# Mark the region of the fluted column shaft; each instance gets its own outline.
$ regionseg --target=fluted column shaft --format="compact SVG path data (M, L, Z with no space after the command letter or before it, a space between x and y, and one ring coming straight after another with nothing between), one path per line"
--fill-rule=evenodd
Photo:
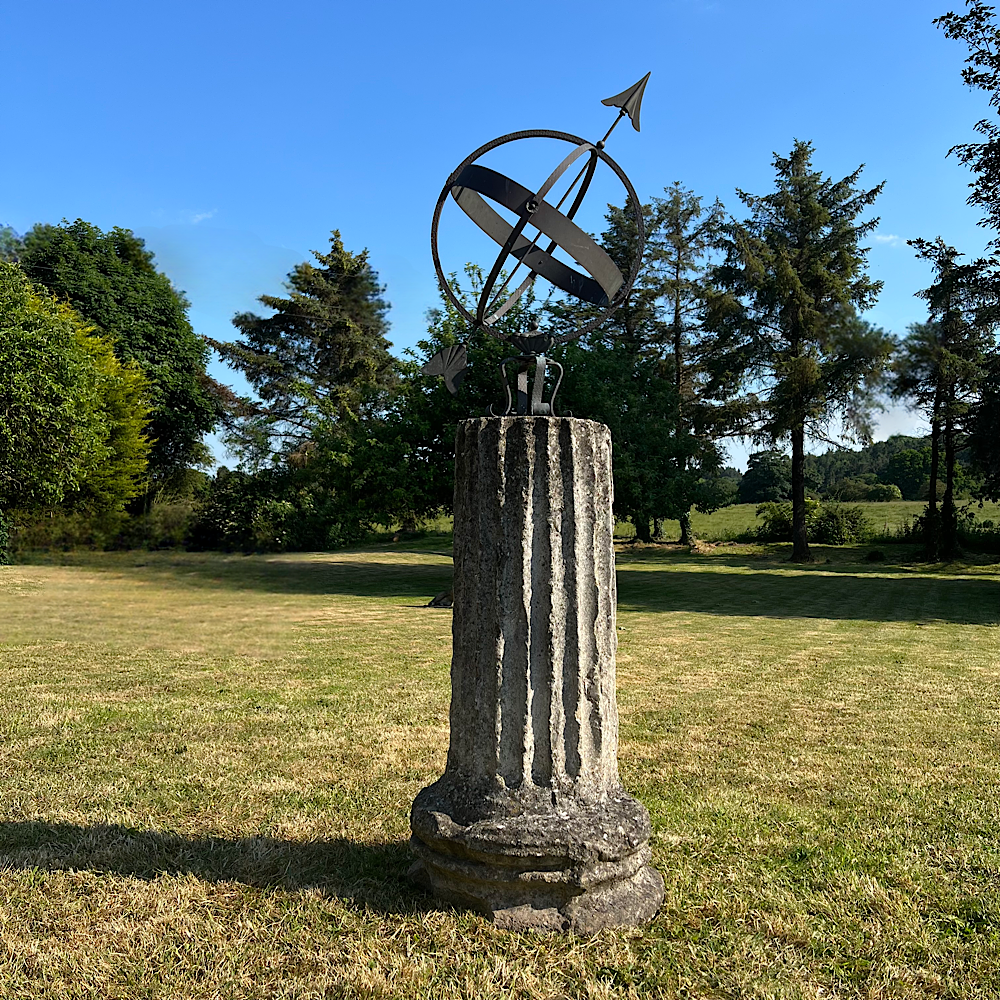
M456 442L454 638L449 772L488 808L503 808L506 797L529 809L535 800L549 804L567 795L593 799L618 786L615 680L616 631L610 434L603 424L569 418L506 417L463 421Z
M571 418L505 417L462 421L456 438L455 569L450 743L445 774L418 794L411 810L411 848L417 860L411 873L444 900L482 910L504 927L586 932L648 920L663 899L663 880L650 865L650 820L645 808L621 788L617 764L618 721L615 688L616 619L610 434L603 424Z

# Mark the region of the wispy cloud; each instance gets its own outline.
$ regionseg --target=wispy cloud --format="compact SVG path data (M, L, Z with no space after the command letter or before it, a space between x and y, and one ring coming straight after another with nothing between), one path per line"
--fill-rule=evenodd
M893 234L888 234L876 233L874 236L874 240L880 244L896 247L903 245L905 241L900 236Z
M151 212L152 219L157 225L168 226L183 226L196 225L217 215L218 209L214 208L210 210L180 209L158 209Z

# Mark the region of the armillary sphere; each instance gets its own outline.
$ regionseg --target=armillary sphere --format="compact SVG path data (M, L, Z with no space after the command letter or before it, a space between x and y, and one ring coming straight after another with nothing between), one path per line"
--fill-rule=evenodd
M562 378L562 366L544 355L552 346L583 335L603 324L628 296L640 268L644 236L641 206L628 176L605 151L605 143L622 117L628 115L638 132L641 99L650 73L636 84L602 103L622 109L603 139L594 142L557 130L527 130L504 135L478 148L457 167L444 185L435 207L431 233L432 257L439 282L448 299L475 330L481 328L511 342L521 353L504 361L501 367L507 400L506 409L492 415L554 415L554 397ZM451 286L441 264L438 246L438 232L442 211L449 197L501 248L480 292L474 314ZM584 200L600 161L604 162L622 182L634 220L638 240L631 269L625 276L604 249L573 221ZM556 336L533 329L524 334L508 335L494 326L539 278L577 300L597 306L597 314L575 331ZM531 189L477 161L487 153L508 143L537 138L561 140L574 147L537 189ZM424 373L442 375L450 392L456 392L464 376L467 362L466 345L462 343L441 350L423 368ZM565 173L582 159L577 175L555 206L545 199ZM542 399L546 367L558 369L558 377L548 402ZM506 378L507 364L517 364L516 395L513 399ZM580 271L552 255L558 247L580 267ZM512 225L491 206L490 201L511 213L517 219ZM512 291L508 287L522 265L528 273ZM500 279L510 257L516 262L508 275ZM529 372L534 369L533 390L528 392Z

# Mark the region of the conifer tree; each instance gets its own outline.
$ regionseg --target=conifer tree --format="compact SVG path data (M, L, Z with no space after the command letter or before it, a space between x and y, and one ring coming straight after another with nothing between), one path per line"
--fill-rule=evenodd
M813 146L797 140L789 156L774 155L775 192L762 196L737 191L751 215L745 222L729 224L725 263L713 269L705 322L713 337L705 356L711 373L707 394L722 401L743 392L749 410L755 411L755 435L768 443L790 442L792 454L793 561L810 561L805 508L805 437L826 439L831 422L839 417L846 435L869 439L873 384L883 369L892 345L891 338L859 318L856 312L872 306L882 285L868 277L863 239L879 220L857 221L882 190L882 185L866 190L857 187L862 167L837 182L812 169Z
M910 333L895 364L894 394L912 399L926 412L931 428L930 491L924 525L929 558L954 558L957 548L957 513L955 503L956 458L961 443L960 439L988 373L987 366L994 324L993 291L985 261L979 260L963 265L957 263L962 254L939 238L933 242L920 239L908 241L917 251L917 256L932 263L935 276L932 285L918 293L928 304L930 322L910 325ZM944 490L939 511L937 493L943 446Z
M984 141L958 144L948 151L972 171L974 177L967 203L984 211L979 224L995 233L989 244L993 256L974 262L979 272L974 276L981 291L988 291L988 302L979 306L980 326L985 312L1000 310L1000 124L984 117L973 126ZM961 77L968 87L985 92L993 114L1000 114L1000 29L996 22L995 7L978 0L967 0L967 13L949 12L934 20L948 38L964 41L969 51ZM970 405L969 437L973 459L983 477L982 496L1000 500L1000 355L995 339L985 360L980 394Z
M318 424L334 426L354 421L373 393L391 384L395 366L386 340L388 307L366 251L355 254L345 248L339 231L334 230L327 253L314 252L316 264L305 262L295 266L287 280L288 297L261 295L258 301L274 313L266 318L250 312L235 315L233 322L241 335L235 342L209 341L225 362L246 377L259 399L245 399L230 426L230 445L254 466L279 456L304 455L313 445Z
M697 355L706 291L706 277L711 255L723 243L724 207L718 200L705 208L699 196L676 182L665 191L666 197L654 200L656 224L647 248L657 280L657 292L665 314L663 324L673 368L675 411L674 416L675 460L678 470L678 502L675 512L680 525L680 544L691 544L691 508L699 499L700 476L688 476L689 470L718 421L719 408L707 407L701 397L702 378Z

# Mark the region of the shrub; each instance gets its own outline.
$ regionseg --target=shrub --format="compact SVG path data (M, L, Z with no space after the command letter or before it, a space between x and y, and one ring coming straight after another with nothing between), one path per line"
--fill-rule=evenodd
M899 501L903 499L903 495L899 487L894 484L887 484L879 483L871 486L868 491L867 500L875 502L886 502Z
M862 542L872 535L872 525L861 507L824 504L812 523L807 526L810 540L821 544L840 545Z
M961 546L969 550L990 553L1000 553L1000 528L990 519L986 519L976 522L970 510L964 517L960 516L958 524L958 539Z
M193 516L187 541L190 548L250 552L273 551L324 551L357 541L366 536L372 526L352 514L333 494L292 470L266 469L252 474L220 468L204 500L199 505Z
M14 554L32 551L70 551L74 549L120 550L177 548L184 545L196 504L193 497L171 497L155 501L145 513L132 514L119 510L92 512L54 508L28 516L20 515L12 535L11 549Z
M837 504L822 504L814 500L806 499L806 527L808 540L821 544L847 544L863 541L871 535L872 525L860 507L850 507ZM788 502L770 502L757 506L757 516L762 518L762 524L758 526L755 533L759 541L790 541L792 537L792 504Z
M776 502L761 503L756 509L756 515L762 519L762 524L756 528L755 535L760 541L792 541L792 531L793 506L790 501ZM807 535L809 534L811 525L818 514L821 506L817 500L806 499L806 519Z

